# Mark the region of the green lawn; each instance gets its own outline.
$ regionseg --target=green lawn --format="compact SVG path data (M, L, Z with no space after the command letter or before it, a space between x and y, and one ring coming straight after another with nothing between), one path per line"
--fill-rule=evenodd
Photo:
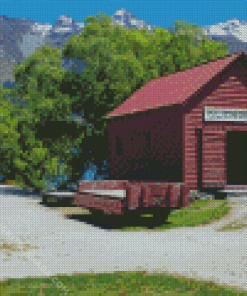
M198 226L202 224L209 224L213 221L216 221L227 214L231 208L226 201L213 200L211 201L196 201L192 203L189 207L178 209L180 210L175 210L171 212L166 221L171 224L163 224L159 226L153 227L153 229L170 229L180 227L194 227ZM120 231L139 230L144 230L148 227L125 227ZM142 215L142 217L146 217L146 219L150 219L154 218L155 220L155 215L146 214L148 215Z
M137 272L120 272L96 274L77 274L72 276L58 275L57 277L39 278L12 279L0 282L0 295L8 296L13 295L89 295L107 295L111 296L116 295L206 295L210 296L217 295L247 295L247 291L242 291L237 288L233 288L204 281L197 281L176 275L163 273L153 274L141 271ZM172 211L168 219L172 224L156 227L159 229L170 229L176 227L195 227L201 224L207 224L227 214L230 209L226 201L204 201L200 202L193 202L190 207ZM152 219L152 214L146 215L147 219ZM130 227L123 230L125 231L132 230Z
M247 295L247 292L241 292L240 290L216 285L210 282L201 282L190 279L162 274L148 274L144 272L117 272L119 273L89 274L82 274L71 276L58 276L56 280L53 284L52 278L32 278L11 280L0 283L0 294L5 296L16 295L89 295L106 295L110 296L117 295L204 295L212 296L227 295ZM58 288L56 285L58 282ZM70 291L67 293L64 291Z

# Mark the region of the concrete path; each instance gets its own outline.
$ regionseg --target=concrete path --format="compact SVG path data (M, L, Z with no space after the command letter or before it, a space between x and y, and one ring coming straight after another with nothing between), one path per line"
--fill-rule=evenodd
M5 192L0 193L0 246L4 246L0 251L0 280L12 278L56 276L58 274L88 273L93 272L97 273L104 272L145 270L149 272L167 272L173 275L181 275L200 280L210 280L221 285L236 286L247 291L247 229L228 232L217 232L213 226L190 227L163 231L145 232L117 232L101 229L88 224L64 218L60 212L50 209L39 204L41 197L33 195L25 196L15 195ZM242 207L244 213L246 208Z

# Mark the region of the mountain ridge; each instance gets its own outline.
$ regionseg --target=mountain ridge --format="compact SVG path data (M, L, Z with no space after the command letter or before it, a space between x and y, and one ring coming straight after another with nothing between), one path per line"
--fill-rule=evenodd
M74 34L78 35L84 31L85 25L71 18L66 14L60 15L53 25L46 23L39 23L28 18L10 18L5 15L0 15L0 83L11 82L15 82L13 75L13 66L21 63L35 51L45 44L47 44L53 47L57 47L61 50L69 38ZM218 23L211 25L200 26L208 39L218 42L226 42L229 54L236 52L243 51L247 53L247 21L234 18L224 23ZM152 33L153 29L159 27L150 24L145 21L138 18L124 8L118 10L111 16L112 22L111 24L115 23L127 28L137 29L145 28ZM67 70L73 68L73 63L64 61L64 66ZM168 28L161 28L174 33L174 24Z

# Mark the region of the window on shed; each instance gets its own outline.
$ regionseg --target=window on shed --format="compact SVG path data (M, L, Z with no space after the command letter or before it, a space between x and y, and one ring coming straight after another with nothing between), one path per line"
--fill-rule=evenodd
M122 155L123 153L123 145L121 141L121 138L118 136L116 136L116 154L118 155Z

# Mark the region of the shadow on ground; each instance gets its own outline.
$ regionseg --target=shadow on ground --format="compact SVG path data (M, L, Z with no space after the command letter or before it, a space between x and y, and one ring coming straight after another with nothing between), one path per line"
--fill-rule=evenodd
M153 229L154 227L158 227L162 225L168 225L172 224L167 221L171 210L167 208L148 208L146 209L139 209L126 211L124 215L113 215L105 214L104 212L90 209L91 214L73 214L67 215L67 219L71 219L79 222L83 222L91 225L97 227L104 229L120 230L126 227L134 227L132 228L140 227L148 229ZM42 197L39 193L34 190L25 190L21 188L17 187L9 186L2 186L0 189L0 194L9 195L19 197L25 197L33 199L39 201L39 204L46 207L75 207L71 198L63 198L61 200L54 202L42 202ZM140 215L153 215L150 217L143 217Z
M160 226L165 224L168 228L172 223L168 222L167 220L171 212L171 210L175 210L175 208L170 209L168 208L156 207L158 208L148 208L125 211L124 215L117 215L107 214L99 210L89 209L89 212L77 214L67 214L65 218L79 222L83 222L96 227L104 229L113 230L120 230L126 227L132 227L134 228L139 227L148 229L152 229ZM65 199L57 201L50 202L40 202L40 204L47 207L58 208L64 207L65 208L74 208L81 209L78 207L74 207L72 199ZM144 217L142 215L148 215Z
M91 214L69 215L67 218L90 224L97 227L104 229L109 229L113 230L122 229L126 227L143 227L149 229L163 225L170 225L171 223L167 221L167 219L170 213L170 209L164 209L159 208L157 209L148 209L148 211L138 210L129 211L123 215L116 215L104 214L104 212L92 210ZM148 215L153 215L148 217L141 217L145 214Z

